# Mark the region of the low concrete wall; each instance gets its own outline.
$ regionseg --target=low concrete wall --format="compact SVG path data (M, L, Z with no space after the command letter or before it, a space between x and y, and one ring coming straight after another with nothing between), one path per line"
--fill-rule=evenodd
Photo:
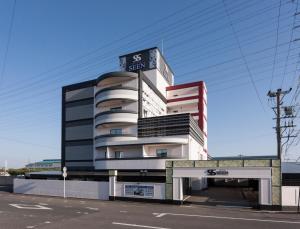
M299 191L299 187L295 186L282 186L282 206L298 206Z
M27 179L14 179L14 193L29 194L39 195L54 196L58 196L63 197L63 180L49 180ZM80 181L66 180L66 197L80 198L95 199L108 200L109 196L109 182Z
M0 186L12 185L13 183L13 179L16 177L10 176L0 176Z

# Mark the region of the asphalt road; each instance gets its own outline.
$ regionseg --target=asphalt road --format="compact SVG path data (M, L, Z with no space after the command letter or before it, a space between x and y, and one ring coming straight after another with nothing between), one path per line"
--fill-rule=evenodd
M13 194L5 192L0 192L0 229L38 228L49 229L59 228L74 229L98 229L102 228L106 229L113 228L117 229L142 228L162 229L167 228L171 229L202 228L207 228L211 229L220 228L224 229L229 228L245 229L284 228L300 228L300 214L294 214L273 213L257 211L249 209L217 207L210 206L188 205L179 206L173 205L143 203L116 201L102 201L75 199L67 199Z

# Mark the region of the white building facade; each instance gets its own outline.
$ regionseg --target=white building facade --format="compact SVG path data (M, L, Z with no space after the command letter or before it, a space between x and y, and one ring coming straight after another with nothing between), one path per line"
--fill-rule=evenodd
M67 166L71 178L72 175L94 180L108 181L110 172L115 170L118 174L116 178L118 182L152 182L160 185L164 184L166 177L166 160L207 160L207 100L205 83L202 81L178 85L174 85L174 74L157 48L151 48L119 57L121 71L106 73L93 80L63 87L62 95L62 167ZM193 184L200 186L194 180Z

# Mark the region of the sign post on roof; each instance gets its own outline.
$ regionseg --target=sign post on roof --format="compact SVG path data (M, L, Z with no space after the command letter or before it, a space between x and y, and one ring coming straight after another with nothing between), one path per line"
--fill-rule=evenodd
M63 174L62 175L64 179L64 183L63 181L64 185L63 184L64 187L63 188L64 198L66 198L66 191L65 180L67 176L67 167L63 167Z

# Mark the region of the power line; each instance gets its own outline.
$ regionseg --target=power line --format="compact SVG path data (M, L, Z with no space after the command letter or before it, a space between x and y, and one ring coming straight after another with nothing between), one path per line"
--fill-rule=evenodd
M130 47L133 46L129 44L133 43L133 44L137 42L137 40L136 40L132 42L125 45ZM172 26L175 26L173 27L179 29L177 25L176 24L178 23L172 23ZM102 55L106 57L108 53L109 53L113 52L111 50L108 52ZM251 19L251 14L250 15L246 15L248 16L244 19ZM265 9L267 8L263 8L261 13L265 12ZM176 36L171 36L171 38L177 37L178 35L177 33ZM237 23L238 23L244 20L238 20ZM50 80L50 77L49 77L47 78L46 79L46 80ZM270 8L269 6L268 10L272 9L274 7ZM240 6L243 6L243 4L240 4ZM169 26L165 27L167 28L171 27ZM204 24L200 25L203 26L204 26ZM165 31L165 29L161 30L164 31ZM42 81L40 78L39 81ZM24 88L24 85L21 87ZM242 7L240 10L243 9ZM155 33L158 31L153 32ZM185 20L187 18L186 16ZM219 18L222 19L222 17ZM70 68L73 69L73 68L74 67ZM236 11L238 11L237 9ZM202 20L201 22L203 22ZM186 32L185 30L184 32ZM140 40L139 38L138 40ZM142 40L144 40L143 38ZM52 76L51 78L53 78Z
M1 70L0 79L0 87L1 89L2 82L3 80L6 67L6 64L8 55L9 47L12 35L13 26L14 22L16 5L16 0L14 0L13 4L12 13L10 21L9 28L8 37L5 49L4 54L3 62Z
M280 18L281 10L281 5L282 1L280 0L279 1L279 7L277 21L277 29L276 34L275 49L274 57L273 62L272 75L270 85L270 89L271 89L273 81L274 73L275 69L275 65L276 61L278 45L279 33Z
M297 0L296 5L295 13L293 17L293 26L291 30L290 39L289 45L288 48L288 52L286 58L286 64L287 64L289 57L291 45L293 42L293 36L296 23L297 12L298 10L298 5L299 1ZM285 66L283 76L281 84L281 87L283 87L284 79L285 81L286 72L286 68Z
M224 9L230 24L231 29L232 27L233 34L237 42L239 49L241 55L245 65L250 78L252 84L255 90L256 94L264 112L266 112L264 106L257 88L255 83L251 72L246 59L243 52L239 39L235 31L235 29L232 23L232 21L228 12L225 0L223 0Z

